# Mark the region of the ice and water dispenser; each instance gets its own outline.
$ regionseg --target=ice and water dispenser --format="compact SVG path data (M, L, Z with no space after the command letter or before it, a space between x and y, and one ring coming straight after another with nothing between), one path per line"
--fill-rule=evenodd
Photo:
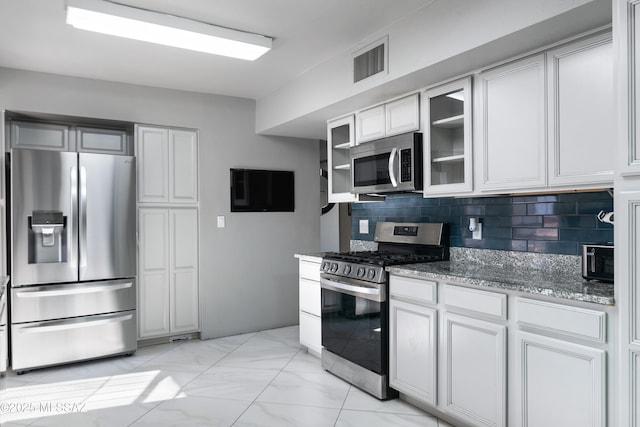
M67 222L67 218L61 211L33 211L31 216L28 216L28 260L29 264L42 263L58 263L67 262L67 235L66 230Z

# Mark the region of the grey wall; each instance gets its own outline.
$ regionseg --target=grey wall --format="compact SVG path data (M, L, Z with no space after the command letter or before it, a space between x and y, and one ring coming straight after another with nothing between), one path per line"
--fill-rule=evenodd
M23 111L100 118L169 126L195 128L200 130L200 279L201 325L203 338L211 338L281 326L298 324L297 260L293 258L294 253L317 252L319 248L319 158L317 141L256 135L254 131L255 115L255 101L246 99L161 89L0 68L0 110ZM296 181L296 211L292 213L229 213L229 171L230 167L256 167L294 170ZM216 229L216 218L219 214L226 216L226 229Z

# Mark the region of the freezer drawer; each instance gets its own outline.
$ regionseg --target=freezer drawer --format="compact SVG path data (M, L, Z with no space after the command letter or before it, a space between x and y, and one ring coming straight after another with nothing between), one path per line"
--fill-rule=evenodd
M136 311L129 311L104 315L98 315L78 318L19 324L12 324L11 329L11 367L16 372L41 367L119 354L132 353L137 349L136 330Z
M130 310L136 309L136 290L135 279L116 280L55 285L30 286L13 288L11 298L11 323L16 324L28 322L57 319Z

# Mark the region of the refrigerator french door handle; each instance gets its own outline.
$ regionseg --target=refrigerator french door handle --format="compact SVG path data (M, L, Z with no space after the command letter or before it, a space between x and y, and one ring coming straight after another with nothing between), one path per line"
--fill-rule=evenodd
M79 213L79 248L80 268L86 266L87 260L86 261L87 251L87 214L87 172L85 167L81 165L79 177L80 182Z
M76 214L78 207L78 171L76 166L71 167L70 182L71 206L69 212L69 216L66 233L68 237L73 236L73 233L69 236L70 230L76 230L77 226L76 221L77 221ZM68 245L68 254L74 254L73 248L77 243L77 241L70 237ZM77 257L71 256L69 258L69 263L73 269L77 268Z

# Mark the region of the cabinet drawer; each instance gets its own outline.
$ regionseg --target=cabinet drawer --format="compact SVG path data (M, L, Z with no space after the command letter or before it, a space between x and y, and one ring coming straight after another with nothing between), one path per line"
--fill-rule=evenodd
M506 320L507 316L507 296L503 294L450 285L443 286L443 300L447 308L461 310L465 312L478 313L493 318L502 320Z
M435 304L437 301L437 283L432 281L391 275L390 278L390 296L409 299L413 301L431 304Z
M593 310L522 298L516 299L516 314L518 323L528 325L563 334L579 338L602 342L606 342L606 313Z
M307 261L299 261L299 274L300 278L303 278L315 281L320 281L320 263L311 262Z
M321 315L320 304L320 286L318 282L312 281L305 279L300 279L299 284L299 309L302 311L319 316Z

